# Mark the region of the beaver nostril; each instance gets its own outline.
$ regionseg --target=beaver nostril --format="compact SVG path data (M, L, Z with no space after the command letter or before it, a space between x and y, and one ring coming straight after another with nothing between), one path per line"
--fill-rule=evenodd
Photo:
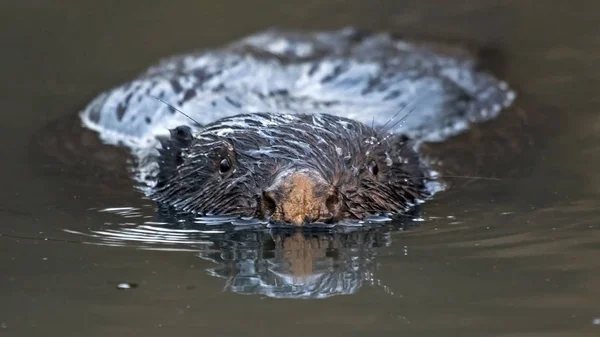
M337 194L330 194L327 198L325 202L325 205L327 209L332 215L336 214L339 208L339 199Z
M271 215L276 212L277 204L275 200L275 196L273 192L271 191L263 191L262 200L262 210L265 215Z

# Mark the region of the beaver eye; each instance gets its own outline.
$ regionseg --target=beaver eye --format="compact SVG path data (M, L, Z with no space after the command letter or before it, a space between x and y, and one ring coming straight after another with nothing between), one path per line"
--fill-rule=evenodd
M376 162L375 161L371 161L368 166L369 170L372 174L376 176L378 173L378 167Z
M224 173L228 172L231 168L231 164L229 158L225 158L220 162L219 167L219 169L220 173Z

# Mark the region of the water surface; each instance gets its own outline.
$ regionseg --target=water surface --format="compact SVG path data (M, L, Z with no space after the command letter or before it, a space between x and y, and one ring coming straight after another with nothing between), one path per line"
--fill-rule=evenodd
M0 12L2 116L3 189L0 195L0 271L0 332L8 336L120 336L139 335L276 336L285 335L470 336L597 336L600 332L600 264L597 257L600 240L598 217L600 146L597 96L600 42L596 35L600 5L590 1L550 4L533 1L422 1L415 4L403 1L367 1L197 2L180 0L168 2L6 2ZM456 180L452 190L425 204L419 225L403 231L378 229L319 235L277 234L249 228L234 232L216 227L212 232L188 227L165 233L155 221L153 206L117 174L101 174L93 166L74 172L57 170L51 158L40 156L30 142L53 120L72 117L99 92L127 80L164 56L217 45L274 25L297 29L333 29L349 25L406 34L472 41L491 46L499 51L497 72L520 92L521 101L537 122L531 132L533 143L518 159L490 161L486 169L503 180ZM311 291L334 295L323 299L277 299L275 295L292 291L282 283L329 285ZM110 207L132 207L114 212L98 212ZM120 291L118 285L129 282L135 288ZM509 123L513 115L508 115L495 124ZM487 147L491 157L502 149Z

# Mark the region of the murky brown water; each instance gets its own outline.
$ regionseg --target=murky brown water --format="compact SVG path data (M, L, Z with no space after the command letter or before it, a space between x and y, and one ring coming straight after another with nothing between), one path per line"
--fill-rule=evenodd
M11 1L3 3L0 12L0 89L3 109L0 138L3 183L0 205L0 336L153 336L174 335L229 336L359 336L600 336L600 231L598 201L600 197L600 122L596 89L600 83L600 40L597 35L600 20L600 4L590 1L550 3L539 1L400 1L237 1L203 2L185 0L166 2ZM530 101L559 108L533 113L535 119L559 120L558 127L536 130L537 146L530 150L529 160L508 163L520 173L504 180L457 184L452 191L425 204L425 220L419 227L403 232L376 232L310 238L277 236L267 240L259 233L226 234L183 232L159 236L173 244L153 245L149 237L157 233L134 226L128 236L139 241L123 245L115 226L123 217L89 209L126 206L143 208L144 202L121 180L108 180L105 184L123 184L119 194L66 182L95 174L95 170L52 174L40 167L49 163L29 148L29 139L52 120L78 112L97 93L126 80L163 56L204 47L211 47L274 25L292 28L321 29L352 25L370 29L482 42L501 50L504 60L503 77ZM277 282L276 272L295 274L293 282L304 282L326 270L353 294L318 300L274 299L266 295L244 295L231 290L251 292L278 287L249 287L243 276L260 274L267 262L280 267L262 281ZM133 282L137 287L128 291L116 289L121 282Z

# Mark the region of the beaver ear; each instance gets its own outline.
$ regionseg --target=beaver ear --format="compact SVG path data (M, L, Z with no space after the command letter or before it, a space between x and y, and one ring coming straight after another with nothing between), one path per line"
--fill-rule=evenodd
M390 142L392 149L389 154L393 163L397 163L404 168L402 169L409 172L417 173L422 170L421 164L421 160L418 153L415 149L415 144L413 140L408 137L404 135L396 135L390 139Z
M191 128L188 126L179 126L175 128L170 130L169 129L171 139L178 147L182 148L186 148L190 146L193 138Z
M162 147L158 149L159 155L157 159L158 167L158 173L156 177L157 181L157 187L162 186L166 180L173 176L176 172L177 167L183 163L182 152L191 145L193 138L191 127L185 126L178 126L170 131L170 137L159 137L158 140L161 146Z

